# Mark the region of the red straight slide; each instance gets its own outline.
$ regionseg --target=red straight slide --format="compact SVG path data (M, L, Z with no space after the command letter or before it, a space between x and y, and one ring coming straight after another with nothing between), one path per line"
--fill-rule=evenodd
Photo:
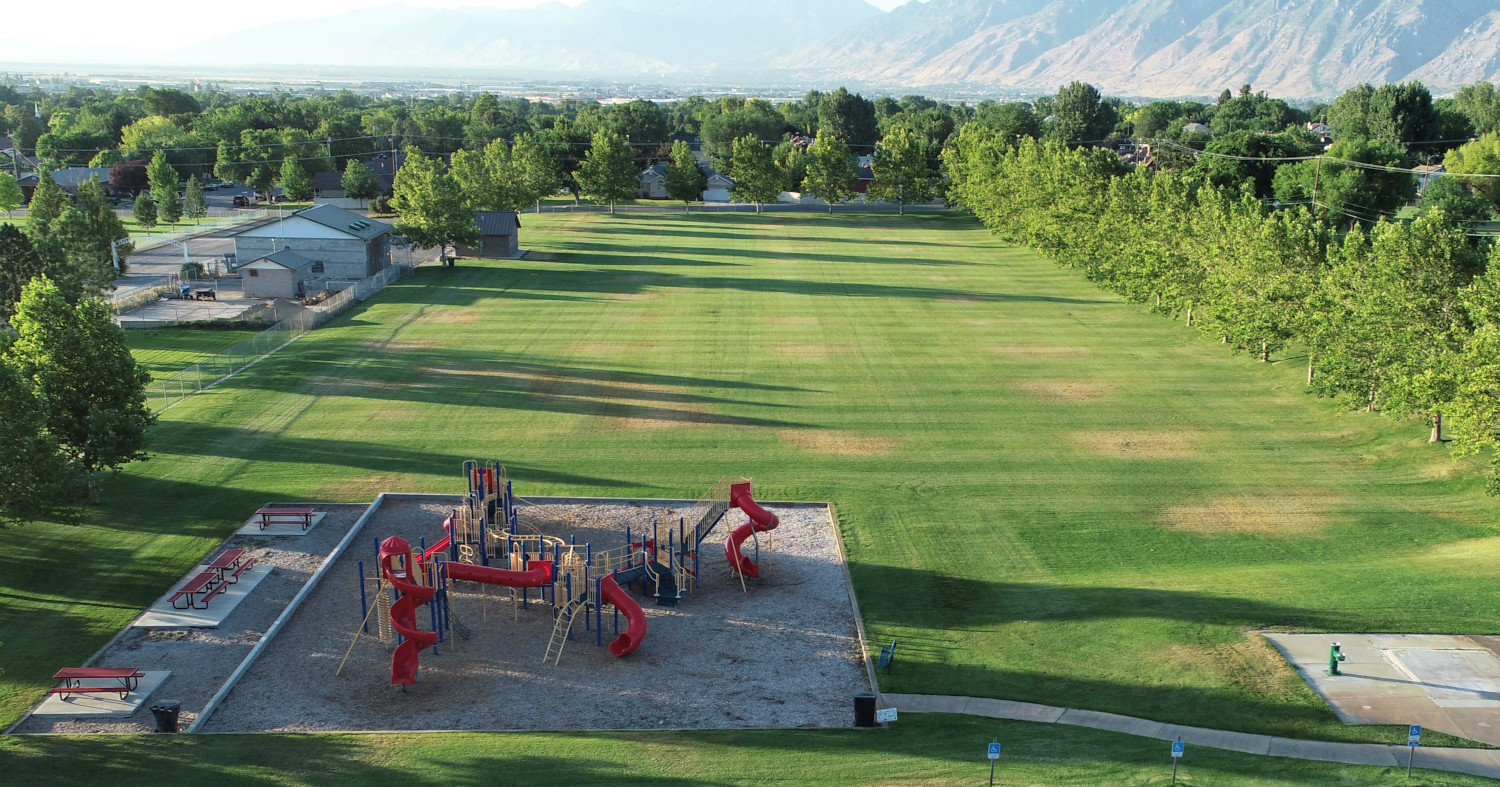
M448 578L454 580L463 580L495 585L524 588L545 586L552 583L552 561L533 560L528 563L527 571L518 571L474 565L450 561L445 564Z
M631 595L622 589L612 575L603 577L601 581L601 594L603 601L615 605L627 618L627 629L618 636L609 646L610 652L617 657L623 657L632 653L640 646L646 634L647 624L643 610Z
M390 606L390 619L393 628L405 639L395 650L392 657L391 684L415 684L418 666L418 655L421 650L437 642L437 632L424 632L416 629L416 609L432 600L435 588L422 586L410 581L412 552L409 542L399 537L391 536L381 543L379 555L383 574L386 580L403 595ZM397 571L392 564L398 556L408 563L406 571Z
M747 482L731 485L730 501L731 506L740 509L750 518L748 522L733 531L726 542L725 551L732 570L746 577L755 578L759 573L759 566L742 553L741 546L753 533L771 531L779 525L779 518L755 502L751 496L751 484Z

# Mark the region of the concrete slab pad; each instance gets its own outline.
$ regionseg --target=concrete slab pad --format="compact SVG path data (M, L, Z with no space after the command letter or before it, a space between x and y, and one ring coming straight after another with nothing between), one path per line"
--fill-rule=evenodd
M882 694L881 698L885 707L895 707L900 710L915 713L949 713L960 714L965 712L964 708L969 699L963 696Z
M256 565L241 574L239 581L230 585L227 590L211 599L207 609L176 609L171 605L170 596L191 578L207 569L205 565L196 567L134 622L133 626L151 628L214 628L221 624L248 595L272 570L272 566Z
M1370 634L1364 636L1372 646L1382 650L1388 650L1400 648L1414 648L1440 650L1451 649L1469 649L1480 647L1469 636L1422 634Z
M1438 707L1500 709L1500 659L1487 649L1426 649L1411 647L1401 647L1385 651L1395 666L1419 684Z
M1392 766L1399 764L1390 747L1377 744L1355 744L1297 740L1272 737L1268 753L1273 756L1363 765Z
M1434 768L1484 777L1500 779L1500 750L1437 748L1419 747L1414 764L1417 769ZM1404 750L1396 754L1400 763L1405 764L1408 753L1406 747L1392 747Z
M303 536L309 533L327 516L327 512L316 512L313 516L311 525L304 529L300 524L284 523L271 524L262 529L259 516L253 516L249 519L236 531L236 535L247 536Z
M1160 722L1101 712L1072 709L1067 709L1058 720L1058 723L1118 732L1145 737L1157 737L1164 725Z
M93 694L71 695L66 700L59 695L51 694L33 711L33 715L79 717L125 717L134 714L171 673L167 671L145 671L145 675L138 682L136 691L130 692L122 701L118 694Z
M1032 703L982 698L970 698L965 710L967 714L1000 719L1007 719L1049 723L1056 723L1064 713L1066 709Z
M1174 741L1180 738L1185 744L1264 755L1269 753L1271 736L1232 732L1168 724L1164 726L1155 737L1162 740Z

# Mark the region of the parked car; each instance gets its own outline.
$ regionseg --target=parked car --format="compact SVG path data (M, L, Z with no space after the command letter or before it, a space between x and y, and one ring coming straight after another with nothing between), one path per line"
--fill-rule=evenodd
M222 186L217 183L208 183L203 185L204 192L218 190Z
M250 197L246 195L235 195L232 200L233 207L249 207L251 204Z

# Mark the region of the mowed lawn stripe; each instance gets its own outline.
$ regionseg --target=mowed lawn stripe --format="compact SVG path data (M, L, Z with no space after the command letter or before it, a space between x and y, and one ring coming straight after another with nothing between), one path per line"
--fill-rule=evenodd
M1331 630L1494 631L1493 565L1459 556L1497 551L1493 515L1470 468L1421 443L1421 428L1338 408L1303 394L1299 358L1263 365L1099 291L1078 275L995 241L978 224L960 216L545 216L526 218L527 259L424 270L241 376L170 411L157 433L156 457L107 485L109 505L75 541L36 525L0 533L6 544L46 543L55 565L111 558L90 551L104 543L140 556L97 593L130 606L150 599L255 506L269 499L367 500L383 489L458 492L463 458L500 458L522 494L699 495L722 476L754 476L759 497L835 501L865 622L873 640L902 639L897 666L881 683L889 691L999 696L1248 731L1352 740L1398 740L1397 730L1343 726L1249 630L1269 626ZM47 616L41 606L16 624L84 653L124 612ZM13 710L42 687L50 663L12 662L14 634L0 651ZM35 571L3 580L19 593L48 581Z

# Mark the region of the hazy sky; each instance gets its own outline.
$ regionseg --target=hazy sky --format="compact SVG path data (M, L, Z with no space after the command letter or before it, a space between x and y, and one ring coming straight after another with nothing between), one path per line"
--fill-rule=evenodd
M149 13L122 14L119 0L56 0L22 3L6 12L6 29L0 32L0 38L24 39L39 43L104 43L144 49L172 49L253 26L281 20L330 16L363 8L375 8L399 2L418 7L473 7L518 8L534 6L548 1L577 5L584 0L317 0L300 4L283 0L248 4L241 2L204 2L200 0L155 0L142 8L149 8ZM911 0L866 0L887 11ZM89 20L109 20L109 24L91 24Z

